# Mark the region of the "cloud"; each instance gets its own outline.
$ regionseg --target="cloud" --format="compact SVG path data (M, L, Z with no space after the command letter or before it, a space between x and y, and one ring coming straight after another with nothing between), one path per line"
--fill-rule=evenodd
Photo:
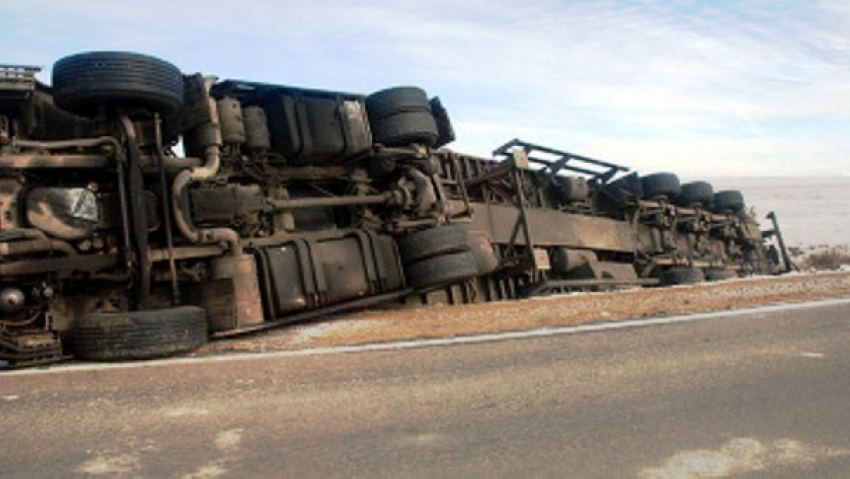
M24 45L9 61L25 61L24 53L45 64L62 55L85 49L135 49L163 56L189 71L315 87L367 92L397 84L418 84L443 98L456 123L460 146L481 154L516 136L570 150L612 152L625 160L659 168L690 152L707 157L737 158L751 172L799 171L793 163L820 162L819 171L840 170L850 154L850 142L842 132L850 127L850 6L842 2L698 2L507 0L362 1L328 0L245 0L237 4L223 0L207 0L201 9L196 3L159 0L131 3L79 0L60 2L30 0L26 5L10 3L0 7L2 18L12 18L16 45Z

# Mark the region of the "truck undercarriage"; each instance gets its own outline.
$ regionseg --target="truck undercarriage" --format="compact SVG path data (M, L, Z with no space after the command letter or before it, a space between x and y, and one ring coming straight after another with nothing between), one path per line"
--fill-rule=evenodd
M443 104L417 87L395 87L366 96L183 74L168 62L136 53L92 52L66 57L55 63L51 87L35 80L36 68L0 65L0 366L17 367L53 362L69 357L100 360L142 359L191 351L208 339L260 330L345 310L393 301L466 303L629 285L670 285L786 271L790 267L773 214L773 230L762 232L739 191L715 192L707 182L680 183L672 172L639 176L622 166L516 140L495 150L492 158L480 158L446 149L455 136Z

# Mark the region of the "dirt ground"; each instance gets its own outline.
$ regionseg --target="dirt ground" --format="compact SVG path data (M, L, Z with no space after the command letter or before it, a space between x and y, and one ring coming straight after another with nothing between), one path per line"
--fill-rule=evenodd
M374 310L330 317L321 321L287 327L249 336L212 342L196 353L200 355L236 352L258 352L373 343L427 338L459 336L660 316L733 309L775 304L791 303L850 296L850 271L797 273L776 277L759 277L688 286L633 289L614 292L584 293L515 301L457 306L439 306Z

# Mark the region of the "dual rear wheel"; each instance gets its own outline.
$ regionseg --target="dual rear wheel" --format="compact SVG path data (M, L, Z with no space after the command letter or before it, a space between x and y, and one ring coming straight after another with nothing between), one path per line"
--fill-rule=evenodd
M439 136L438 127L425 91L417 87L396 87L374 93L366 98L366 106L375 142L388 146L403 146L413 143L418 143L430 146L435 144Z
M717 213L733 212L738 213L744 210L745 204L742 193L737 190L728 190L715 192L711 184L705 181L696 181L680 184L678 176L672 173L661 172L640 177L640 183L643 199L663 198L683 207L692 207L699 206Z
M451 225L449 226L440 226L412 233L398 240L399 247L406 273L408 284L415 289L426 289L446 285L478 275L478 266L470 245L468 231L464 225Z

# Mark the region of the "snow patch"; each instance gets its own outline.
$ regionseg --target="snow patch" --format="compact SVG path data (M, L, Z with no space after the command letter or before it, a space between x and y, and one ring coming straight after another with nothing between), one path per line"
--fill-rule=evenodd
M765 444L754 438L736 438L723 445L718 450L698 450L679 453L668 459L660 466L642 470L638 477L642 479L686 479L723 478L755 471L761 471L773 468L804 465L828 458L850 456L850 450L819 447L806 445L798 441L784 438Z
M336 320L327 322L298 325L294 327L288 333L292 335L288 343L295 345L308 343L317 338L324 337L339 332L350 332L370 328L369 321L343 320Z
M215 444L218 449L224 451L232 451L239 448L241 444L244 429L240 428L220 432L215 439Z
M201 417L209 415L209 411L204 408L188 406L183 406L167 410L165 414L168 417L181 417L192 416Z
M212 463L203 466L193 473L188 474L181 476L181 479L210 479L225 476L228 472L228 470L218 463Z
M139 466L139 460L138 456L127 454L115 456L99 456L88 461L82 464L77 470L82 473L91 475L108 476L113 477L121 475L127 475L138 470Z

